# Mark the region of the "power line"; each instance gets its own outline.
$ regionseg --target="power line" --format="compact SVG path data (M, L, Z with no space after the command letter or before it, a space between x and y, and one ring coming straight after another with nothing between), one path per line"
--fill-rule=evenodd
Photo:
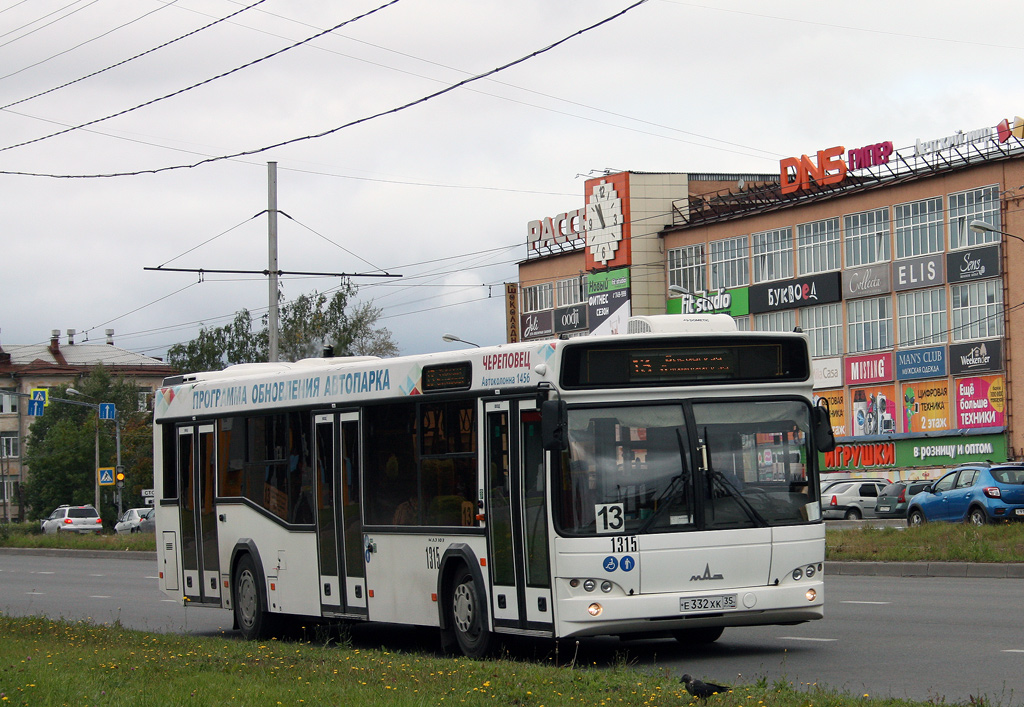
M32 34L56 23L63 19L84 9L98 2L98 0L93 0L85 5L51 21L24 34L14 38L0 45L0 47L6 46L12 43ZM26 28L32 25L73 6L80 3L82 0L75 0L75 1L44 15L40 18L8 31L0 35L1 38Z
M6 79L38 66L49 61L111 34L117 30L122 29L174 4L177 0L173 0L142 14L134 19L119 25L96 36L29 65L0 77L0 80ZM61 88L82 79L75 80L56 88ZM42 92L19 102L43 95ZM57 89L55 88L45 92L46 93ZM4 108L0 106L0 111Z
M32 144L76 130L80 128L87 127L140 109L179 95L196 88L203 86L277 56L306 43L333 30L364 18L399 2L401 0L389 0L385 4L367 12L338 24L334 27L311 37L227 71L181 89L130 108L47 135L0 148L1 152Z
M128 172L84 175L68 175L2 170L0 174L20 176L38 176L73 179L118 177L160 173L173 170L193 168L209 163L256 154L303 141L318 139L340 131L384 116L398 113L446 94L466 85L496 74L541 55L583 34L609 23L649 0L638 0L626 8L598 22L577 31L543 48L490 70L446 87L440 90L396 107L337 126L316 134L287 139L274 144L226 155L204 159L192 164L185 164ZM65 130L58 133L2 148L0 152L29 144L70 131ZM347 23L343 23L306 40L314 39ZM370 12L375 12L399 0L392 1ZM82 127L94 124L97 120L82 124ZM190 89L181 89L166 98ZM156 99L136 108L151 104L161 99ZM201 85L220 77L215 77L195 86ZM129 111L123 111L113 115L120 115ZM245 66L222 75L239 70Z

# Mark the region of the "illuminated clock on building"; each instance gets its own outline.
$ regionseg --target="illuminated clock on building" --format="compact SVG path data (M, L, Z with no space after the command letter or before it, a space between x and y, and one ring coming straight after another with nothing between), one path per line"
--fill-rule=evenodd
M604 266L613 259L621 241L623 228L622 201L612 185L603 180L593 186L586 208L587 228L586 241L595 261L600 261Z

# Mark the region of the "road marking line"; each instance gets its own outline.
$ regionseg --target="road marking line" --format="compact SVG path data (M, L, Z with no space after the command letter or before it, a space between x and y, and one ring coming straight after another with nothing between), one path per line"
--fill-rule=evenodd
M109 595L96 595L92 596L87 597L89 598L102 599L111 598Z
M42 592L38 592L32 591L34 592L26 592L27 595L44 595L46 594Z
M1005 649L1000 652L1020 653L1024 653L1024 649Z
M855 600L844 600L839 603L850 604L856 604L879 605L887 605L893 603L889 601L877 601Z
M160 601L164 602L168 602L179 603L178 600L172 599L165 599Z
M809 641L818 642L835 642L840 639L834 638L822 638L808 637L786 636L781 636L780 639L783 640Z
M31 571L30 573L34 574L38 574L51 575L55 574L55 571Z

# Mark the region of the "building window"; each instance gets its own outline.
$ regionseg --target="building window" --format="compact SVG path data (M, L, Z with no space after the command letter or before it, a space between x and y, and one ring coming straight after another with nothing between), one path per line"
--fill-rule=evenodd
M800 325L803 331L809 336L811 357L819 357L841 355L843 351L842 326L842 309L840 303L836 303L805 308L800 311Z
M585 300L584 294L586 286L586 275L560 280L556 284L556 296L558 307L565 307L580 303Z
M892 323L892 299L888 296L850 301L847 306L848 328L848 351L852 353L892 348L893 344Z
M667 255L669 285L682 287L690 293L706 292L705 260L704 245L700 244L670 249Z
M749 315L745 315L743 316L738 316L734 318L738 331L751 331L751 319Z
M982 220L993 226L996 230L1001 230L999 193L997 184L981 188L952 194L948 196L949 210L950 250L999 242L1002 235L996 232L975 232L968 229L972 220Z
M803 224L797 226L798 260L798 270L800 275L807 275L838 270L841 268L840 259L840 235L838 218L832 218Z
M16 458L20 456L20 447L18 434L15 430L10 432L4 432L0 433L0 457L12 458Z
M553 284L549 282L537 285L524 287L522 289L523 298L522 301L522 308L523 312L530 312L553 309Z
M794 277L792 229L787 227L753 234L753 250L754 282L759 283L790 278Z
M754 315L754 331L761 331L790 332L796 328L796 310L791 309Z
M747 235L710 242L710 285L712 290L721 290L749 285L749 248Z
M906 258L942 252L944 248L942 233L943 228L942 197L937 197L894 206L894 215L897 258Z
M12 388L7 390L0 390L0 414L12 414L18 412L18 397L16 393Z
M1003 291L1001 278L951 286L951 302L953 318L953 341L961 341L999 337L1003 336Z
M897 295L898 340L900 348L939 344L944 344L947 340L945 288L935 288L904 293Z
M844 224L846 251L846 268L852 268L890 261L891 256L891 241L889 212L888 207L844 216Z

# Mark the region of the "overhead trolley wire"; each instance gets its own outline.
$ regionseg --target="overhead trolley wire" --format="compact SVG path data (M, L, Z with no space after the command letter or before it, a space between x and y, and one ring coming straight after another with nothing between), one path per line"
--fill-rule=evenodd
M37 176L66 179L107 178L161 173L168 171L193 168L209 163L257 154L281 147L334 134L340 131L384 116L398 113L446 94L464 86L496 74L548 52L577 37L613 21L650 0L638 0L625 8L604 19L570 34L541 49L482 73L463 80L422 97L390 109L354 120L318 133L284 140L274 144L221 156L204 159L192 164L183 164L135 171L100 174L76 175L0 170L0 174L19 176ZM70 129L0 149L4 151L30 144L120 115L178 94L286 51L289 47L238 68L163 97L107 117L88 122ZM303 44L349 23L385 8L400 0L393 0L378 8L346 22L319 33L294 45Z

